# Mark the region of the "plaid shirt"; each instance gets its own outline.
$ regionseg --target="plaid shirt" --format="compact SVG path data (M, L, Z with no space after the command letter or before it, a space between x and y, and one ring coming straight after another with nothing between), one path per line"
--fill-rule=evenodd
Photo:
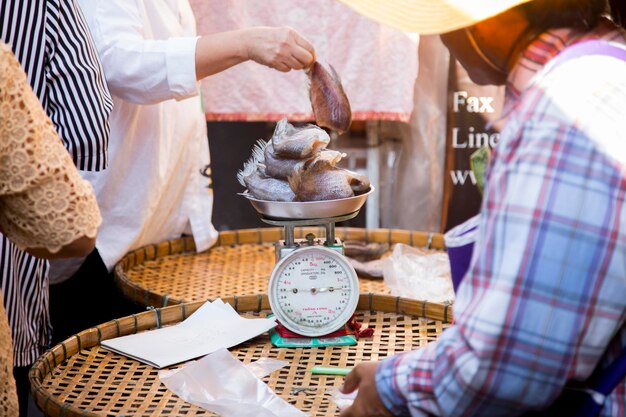
M584 39L601 38L624 43L625 34L606 23L583 36L561 29L544 33L529 46L508 79L505 109L508 119L488 172L478 234L470 267L459 289L455 305L455 325L444 331L439 340L422 349L387 358L377 367L376 384L384 404L396 415L512 416L550 405L569 381L585 381L596 367L605 367L626 344L626 92L626 62L599 55L567 61L547 73L540 69L563 48ZM626 412L626 391L623 380L607 401L601 415L622 417Z

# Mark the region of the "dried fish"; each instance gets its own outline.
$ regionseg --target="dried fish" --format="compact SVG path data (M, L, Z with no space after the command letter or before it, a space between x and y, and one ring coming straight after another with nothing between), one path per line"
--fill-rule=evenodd
M237 177L240 183L248 189L248 194L244 193L243 195L247 196L251 195L258 200L275 201L294 201L295 195L289 184L286 180L277 179L267 175L265 171L263 148L257 143L253 149L253 153L250 159L244 164L244 168L237 173Z
M307 72L310 83L310 100L317 125L321 126L340 133L347 131L351 125L352 117L351 109L349 101L344 91L339 77L333 67L329 65L330 71L326 70L320 63L316 61Z
M237 174L239 182L248 189L245 196L267 201L317 201L347 198L368 191L370 187L369 179L365 176L336 166L347 154L325 148L331 139L324 130L312 125L296 128L283 119L277 125L271 141L259 140L253 148L251 157Z
M333 150L327 149L323 149L318 155L316 159L312 163L316 164L323 160L325 165L332 167L335 167L341 160L347 156L347 153L340 152ZM310 162L307 167L312 164Z
M305 159L300 159L282 158L276 155L271 141L267 141L265 146L264 153L266 170L266 174L275 178L281 179L285 179L294 173L294 171L316 158L318 154L317 154Z
M335 167L332 160L320 157L311 163L308 167L300 169L287 179L296 197L295 201L317 201L338 199L352 197L354 193L350 185L350 178L344 169L340 169Z
M282 180L266 176L257 168L252 174L244 177L244 182L248 189L249 193L259 200L272 201L286 201L284 202L294 201L295 195L286 180Z
M265 173L269 176L280 179L286 179L299 169L308 167L308 165L320 157L328 160L333 166L341 160L347 154L336 151L327 149L323 149L315 155L305 159L300 159L282 158L276 155L271 141L264 142Z
M347 240L343 242L344 246L344 252L345 256L361 261L366 261L380 258L384 254L389 250L390 246L388 243L370 242L351 240Z
M376 259L368 261L361 261L347 257L348 260L355 270L358 276L364 278L383 278L383 269L386 261L383 259Z
M345 169L346 173L349 177L350 185L355 194L358 195L363 193L369 191L371 184L369 178L365 175L359 174L355 172Z
M330 137L324 130L316 126L310 124L303 127L295 127L288 123L287 119L283 119L278 122L271 140L275 155L282 158L303 159L316 155L320 150L325 148L330 142Z

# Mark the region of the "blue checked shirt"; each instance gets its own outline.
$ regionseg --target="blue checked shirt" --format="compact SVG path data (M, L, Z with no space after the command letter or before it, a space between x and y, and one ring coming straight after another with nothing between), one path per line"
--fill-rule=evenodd
M567 61L549 71L541 71L545 64L564 48L583 39L601 38L624 44L625 35L606 22L582 37L564 29L546 32L530 45L508 78L505 110L508 118L489 169L480 218L479 231L470 268L459 289L454 307L456 323L442 334L439 340L422 349L387 358L377 368L376 383L383 402L395 415L488 416L513 416L550 405L569 381L585 381L596 368L607 366L626 344L626 102L626 62L606 56L589 56ZM607 400L602 416L623 416L626 412L626 392L623 381Z

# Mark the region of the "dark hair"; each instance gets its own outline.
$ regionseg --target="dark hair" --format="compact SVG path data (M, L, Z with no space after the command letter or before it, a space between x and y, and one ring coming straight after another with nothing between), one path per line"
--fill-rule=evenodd
M549 29L564 27L569 27L585 31L595 27L603 16L610 16L616 24L622 26L624 25L626 16L624 0L590 0L534 0L519 6L526 15L531 27L538 32L542 32Z
M610 12L612 20L618 25L626 29L626 2L623 0L610 0Z

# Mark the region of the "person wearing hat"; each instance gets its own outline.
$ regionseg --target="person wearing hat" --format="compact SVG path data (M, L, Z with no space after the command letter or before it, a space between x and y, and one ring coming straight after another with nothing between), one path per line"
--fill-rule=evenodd
M490 161L472 259L458 291L454 307L455 323L426 347L358 366L346 377L342 392L358 392L352 406L342 411L341 417L402 415L473 416L503 416L528 415L592 415L623 416L626 412L626 389L623 377L626 366L626 93L626 32L622 27L626 15L622 1L587 0L341 0L362 14L400 29L427 34L437 34L477 84L506 85L506 95L503 116L507 120Z

